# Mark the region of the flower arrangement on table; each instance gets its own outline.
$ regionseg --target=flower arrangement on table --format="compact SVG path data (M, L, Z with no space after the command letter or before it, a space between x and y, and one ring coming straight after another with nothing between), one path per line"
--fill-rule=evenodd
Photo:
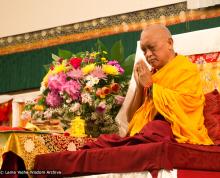
M63 50L59 50L58 56L52 54L53 61L48 71L41 84L41 95L33 101L28 101L25 105L25 109L22 114L23 119L30 117L36 121L49 120L53 118L59 119L61 122L64 129L69 128L72 119L77 116L81 116L85 121L86 125L85 130L87 135L91 135L92 137L96 137L103 133L118 133L118 126L115 120L115 118L124 100L127 90L129 78L125 74L125 70L121 65L117 59L109 59L109 53L101 48L99 46L99 50L90 52L87 51L73 54L69 51ZM115 55L122 49L115 48L122 42L117 42L112 49L116 50ZM126 67L128 61L124 60L124 66ZM131 56L128 58L132 61ZM114 50L110 51L114 54Z

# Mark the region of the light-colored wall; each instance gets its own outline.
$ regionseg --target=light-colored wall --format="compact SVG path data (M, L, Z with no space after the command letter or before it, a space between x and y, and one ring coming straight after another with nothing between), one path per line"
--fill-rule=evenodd
M121 0L0 0L0 38L3 37L15 35L55 27L93 19L101 17L104 17L131 12L151 8L185 1L183 0Z

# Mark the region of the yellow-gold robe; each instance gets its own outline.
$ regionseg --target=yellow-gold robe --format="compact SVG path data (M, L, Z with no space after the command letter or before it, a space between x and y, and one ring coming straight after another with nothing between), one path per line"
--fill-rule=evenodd
M209 145L213 144L212 140L208 136L207 130L204 125L204 121L203 110L205 98L204 98L200 76L196 65L190 62L186 56L178 55L172 60L167 64L159 70L152 76L153 80L153 97L151 98L147 97L142 105L135 113L129 125L129 131L131 136L137 133L142 129L144 125L153 120L158 111L171 125L171 128L177 142L182 143L201 144L205 145Z

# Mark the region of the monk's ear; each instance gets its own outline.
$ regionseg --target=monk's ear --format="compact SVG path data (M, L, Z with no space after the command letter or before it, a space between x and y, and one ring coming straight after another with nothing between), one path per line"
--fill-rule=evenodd
M169 48L168 46L169 50L173 49L173 39L172 38L168 38L168 42Z

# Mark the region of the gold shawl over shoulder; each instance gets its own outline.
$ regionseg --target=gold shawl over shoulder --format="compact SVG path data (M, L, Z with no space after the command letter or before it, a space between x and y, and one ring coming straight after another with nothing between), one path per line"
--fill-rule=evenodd
M199 72L195 64L191 63L185 56L178 55L170 62L154 74L153 75L153 99L146 98L142 106L137 110L129 124L129 130L131 136L137 133L142 129L144 125L153 120L154 116L156 115L157 111L171 124L171 128L177 142L181 143L202 144L207 145L214 144L207 134L207 130L204 125L204 119L203 112L204 100L205 100L202 89Z

